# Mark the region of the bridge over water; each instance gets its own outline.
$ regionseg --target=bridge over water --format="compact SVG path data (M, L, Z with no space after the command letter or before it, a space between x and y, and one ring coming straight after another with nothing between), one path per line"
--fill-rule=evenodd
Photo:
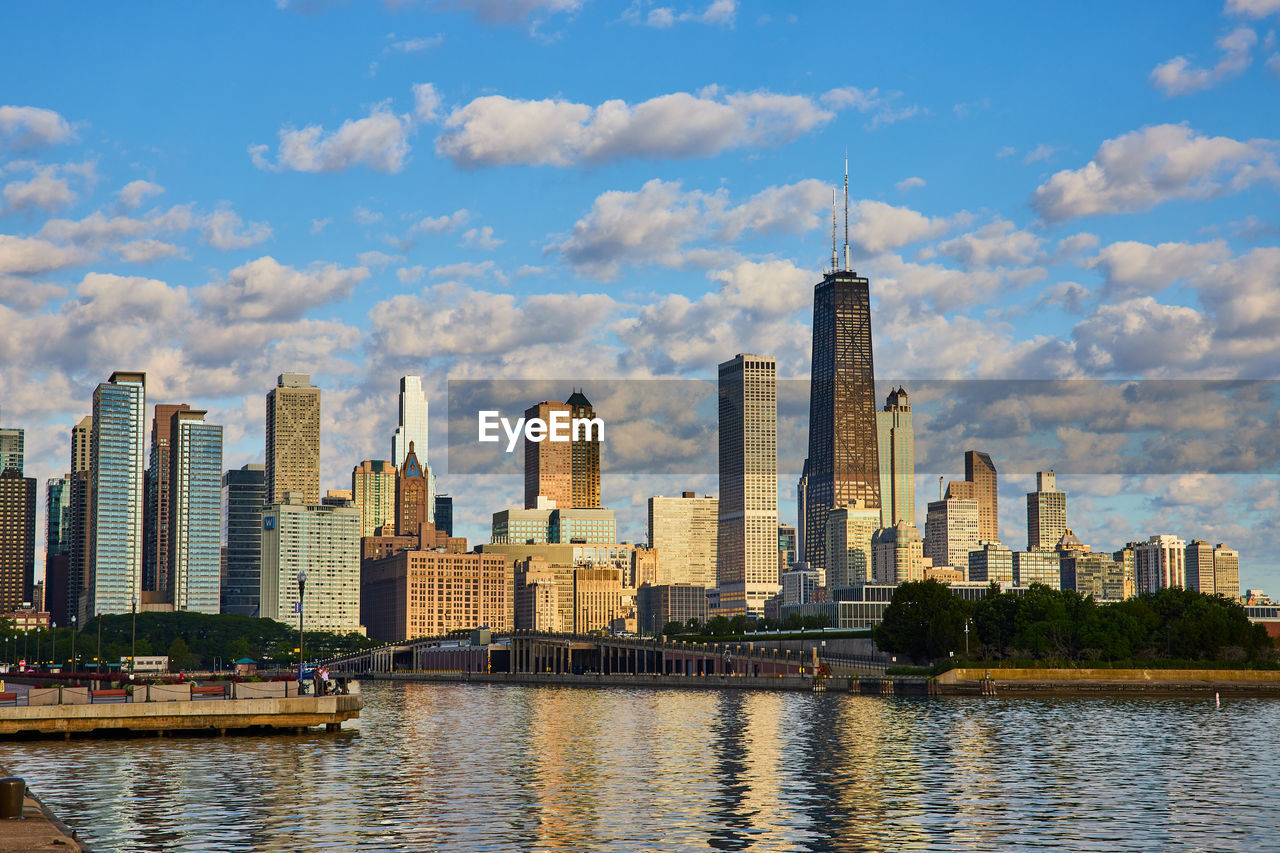
M323 662L331 671L350 675L408 673L468 673L640 675L644 674L693 676L716 675L761 677L811 675L819 670L833 676L867 676L884 674L884 662L869 658L822 656L815 650L804 652L764 647L750 641L726 643L693 643L650 638L519 631L504 635L494 635L489 643L474 643L460 638L422 638L389 644L363 652L335 657Z

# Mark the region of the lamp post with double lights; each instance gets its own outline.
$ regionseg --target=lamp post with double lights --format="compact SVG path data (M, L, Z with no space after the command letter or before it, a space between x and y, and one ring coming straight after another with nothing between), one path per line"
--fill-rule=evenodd
M100 674L103 665L102 658L102 611L98 609L96 618L97 624L97 655L95 659L95 673Z
M298 670L299 692L301 692L305 654L303 624L305 585L307 576L306 571L302 570L298 574L298 589L299 593L298 604L299 644L299 666Z

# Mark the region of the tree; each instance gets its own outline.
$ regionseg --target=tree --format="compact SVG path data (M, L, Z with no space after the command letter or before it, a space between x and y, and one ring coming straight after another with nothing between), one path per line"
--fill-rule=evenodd
M886 651L906 654L916 662L924 662L945 656L950 652L963 647L963 628L967 615L964 602L952 594L947 585L932 579L924 581L908 582L899 586L885 611L882 622L875 630L874 636L879 648Z
M182 637L176 637L170 645L168 651L169 663L171 670L182 670L187 667L190 651L188 646Z
M684 624L676 621L669 621L663 627L661 633L665 636L680 634L684 631Z

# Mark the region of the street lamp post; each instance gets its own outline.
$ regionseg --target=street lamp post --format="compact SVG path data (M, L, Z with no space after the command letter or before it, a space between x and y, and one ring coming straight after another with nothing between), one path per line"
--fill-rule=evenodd
M136 650L136 626L137 596L135 593L131 599L132 627L130 669L131 679L135 670Z
M51 642L52 646L50 656L50 667L51 671L58 664L57 657L57 650L56 623L51 623Z
M95 674L100 674L102 667L102 611L99 609L96 616L97 626L97 655L95 659L96 664L95 669Z
M966 644L965 649L966 659L969 655L969 642L970 624L970 620L966 619L964 630L965 636L965 642Z
M299 667L298 671L299 691L301 691L305 653L303 626L304 600L306 577L306 571L303 570L298 573L298 588L299 592L298 607L299 639Z
M72 639L72 671L77 673L78 669L78 618L75 614L71 616L73 632Z
M37 668L42 660L42 638L41 627L37 626L36 630L37 638L37 653L36 657Z

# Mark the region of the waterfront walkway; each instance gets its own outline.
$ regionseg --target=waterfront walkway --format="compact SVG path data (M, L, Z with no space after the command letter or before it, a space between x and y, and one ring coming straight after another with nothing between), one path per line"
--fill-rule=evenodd
M63 851L67 853L88 853L88 849L79 842L73 830L61 823L28 789L24 793L22 819L0 820L0 853L25 853L29 851ZM0 765L0 778L7 778L13 775Z

